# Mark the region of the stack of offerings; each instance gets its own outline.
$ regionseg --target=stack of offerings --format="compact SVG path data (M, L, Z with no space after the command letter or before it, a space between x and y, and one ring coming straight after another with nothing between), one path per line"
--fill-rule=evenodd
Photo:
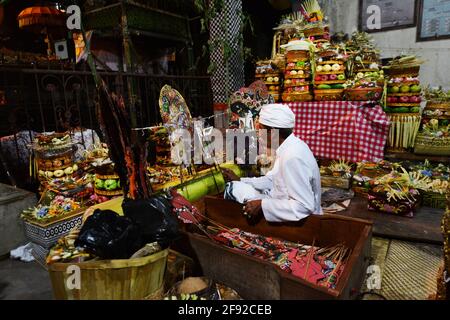
M72 177L73 173L78 170L78 166L73 163L74 155L73 144L68 133L52 133L50 134L39 134L33 142L32 148L35 159L35 167L37 168L38 176L40 183L40 191L44 190L48 184L48 180L55 178L63 179L65 177Z
M427 87L424 92L427 103L422 115L422 121L420 130L415 141L414 149L414 153L421 154L444 156L450 156L450 90L446 92L439 88L432 89Z
M312 96L310 87L311 81L311 62L310 60L315 46L310 41L298 40L294 40L285 45L286 51L286 58L287 62L285 74L284 88L282 98L283 102L311 101L313 97Z
M347 60L347 77L352 80L345 84L346 89L344 93L346 100L355 101L378 101L382 96L384 81L384 72L380 68L380 60L379 51L375 46L372 39L367 33L361 32L354 32L351 39L347 42L345 50L349 56Z
M149 154L153 155L149 162L146 172L153 189L156 190L167 188L168 184L174 183L178 184L184 181L191 179L193 173L191 167L187 168L183 168L180 166L173 163L171 155L171 146L169 129L164 126L157 126L150 130L148 139L150 143L150 149Z
M410 175L405 169L400 167L397 171L393 171L385 176L379 177L372 181L368 195L368 209L372 211L376 211L389 213L403 216L412 217L415 209L419 204L420 193L418 191L424 183L424 177Z
M304 16L305 24L301 30L306 38L313 42L317 47L321 47L330 41L329 27L324 21L324 15L317 0L305 0L302 5L301 10Z
M421 118L420 114L421 92L419 77L420 65L423 62L419 60L414 56L404 56L393 59L385 68L388 77L387 90L387 95L385 103L385 110L390 119L391 125L388 141L388 148L393 152L403 152L413 147L420 125Z
M271 63L271 61L266 60L257 62L256 72L255 76L256 80L262 80L267 87L269 93L273 98L275 102L281 101L281 97L283 76L283 72Z
M116 197L123 195L123 191L121 186L119 177L116 173L114 169L114 165L110 160L109 162L105 162L100 166L95 169L95 179L94 190L96 197L97 202L100 203L104 202Z
M344 55L338 53L338 49L328 48L320 51L316 54L316 62L314 82L314 97L316 101L338 101L342 99L344 88L343 84L346 82L344 59Z
M376 72L380 71L381 62L379 49L375 47L374 42L370 35L364 32L359 32L355 31L352 35L351 39L346 43L346 51L350 57L347 61L347 66L348 76L352 77L359 73Z

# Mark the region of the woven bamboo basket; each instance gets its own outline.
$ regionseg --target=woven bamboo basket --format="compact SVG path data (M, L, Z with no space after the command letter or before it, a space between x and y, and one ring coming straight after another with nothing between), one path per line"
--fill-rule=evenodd
M423 134L419 133L415 141L414 149L414 153L419 154L429 155L446 156L450 156L450 137L430 137Z
M445 209L446 207L446 202L447 198L445 193L443 194L435 192L423 192L422 195L422 205L424 206L433 207L431 208Z
M342 84L346 82L346 80L329 80L325 81L315 81L316 86L317 85L324 84Z
M303 30L303 32L306 37L319 36L324 35L325 33L325 29L322 27L313 27L315 28L310 28Z
M315 89L314 92L314 99L317 101L338 101L342 100L344 89L329 89L319 90Z
M291 83L293 82L286 84L285 82L284 84L284 88L297 87L305 86L309 86L310 84L310 82L308 81L303 81L305 82L295 83Z
M372 88L357 88L347 89L344 91L344 95L348 101L363 101L380 100L383 89L379 87L374 87Z
M352 186L352 190L357 194L364 198L367 198L368 196L368 191L370 191L366 188L358 186Z
M450 110L450 102L444 102L428 100L426 105L426 109L446 109Z
M167 264L168 248L152 255L145 257L133 259L90 261L79 263L57 263L48 265L48 269L55 299L62 300L130 300L145 299L160 292L163 287L165 270ZM70 283L74 273L67 269L71 266L79 267L81 279L79 288L71 289L66 285Z
M404 81L404 80L400 83L402 84L396 83L388 83L388 87L400 86L407 85L405 86L415 85L419 85L420 83L420 81L414 80L408 81ZM398 96L405 95L419 95L422 93L420 92L415 93L411 92L404 93L400 92L397 92L399 93L389 93L389 95L394 95Z
M392 107L420 107L420 103L388 103L387 106Z
M303 61L307 61L309 58L309 51L303 50L292 50L287 52L286 57L288 63L291 62Z
M292 66L294 67L290 66L291 67L287 66L285 69L286 71L297 70L310 71L311 69L312 68L308 65L304 66Z
M283 93L282 98L283 102L293 102L312 101L313 99L313 98L312 94L308 93L296 94L287 93Z
M309 72L305 72L305 73L301 75L297 74L298 75L285 74L285 79L306 79L310 77L311 75L311 73Z
M316 72L316 75L327 75L334 74L338 75L341 74L345 74L345 71L343 70L339 70L341 71L336 71L320 72Z
M420 67L419 65L415 66L412 66L404 68L387 68L385 71L386 74L390 76L402 77L411 76L417 76L419 75Z
M326 60L328 61L316 62L316 64L320 65L324 65L328 64L332 65L333 64L338 64L343 65L344 63L343 61L339 60Z
M95 194L103 196L118 196L123 195L123 193L122 189L114 190L99 190L101 189L94 188L94 190Z
M421 92L413 93L412 92L406 93L402 93L398 92L400 93L388 93L387 96L420 96L421 94Z

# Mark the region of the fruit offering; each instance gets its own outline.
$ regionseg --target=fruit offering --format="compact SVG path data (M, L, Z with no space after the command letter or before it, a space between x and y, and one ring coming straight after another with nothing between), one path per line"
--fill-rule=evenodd
M414 147L414 152L418 154L423 154L445 156L450 156L450 91L446 92L439 88L434 89L427 87L424 91L424 96L427 101L427 103L422 115L422 121L419 134L417 136Z
M381 66L380 59L380 51L376 48L373 40L371 36L364 32L359 32L355 31L352 35L351 39L347 42L346 47L346 51L349 55L349 59L347 61L347 72L348 77L353 77L357 74L361 72L378 72Z
M69 198L59 195L57 195L51 200L49 204L38 204L36 207L24 210L21 216L25 219L31 221L44 222L42 223L48 222L66 215L72 213L77 210L81 209L81 203Z
M421 62L414 56L408 56L404 57L398 57L394 59L384 68L388 76L386 104L385 111L388 113L420 113L420 104L422 100L421 93L422 89L420 85L419 75L420 65Z
M355 101L377 101L381 99L383 89L382 87L384 83L384 74L383 69L379 71L367 72L359 72L352 80L348 80L344 85L345 90L344 92L344 96L346 100Z
M321 47L330 41L330 37L329 26L325 23L324 18L325 18L322 10L317 0L307 0L302 2L302 12L304 16L304 24L301 29L301 33L309 40L313 42L317 47Z
M344 83L346 82L345 69L345 58L344 54L340 53L338 47L331 47L328 43L320 51L316 53L314 85L314 95L316 101L333 101L342 100L342 97L344 89Z
M395 77L388 80L386 103L386 112L393 113L420 113L420 104L422 100L421 93L421 89L420 82L418 77Z
M90 199L98 203L104 202L104 200L108 200L113 197L123 195L123 192L119 177L116 173L112 162L109 162L95 169L95 178L93 183L94 187L95 196Z
M281 97L283 77L283 74L281 70L279 70L277 66L273 64L271 60L261 61L257 62L257 65L255 78L258 80L262 80L267 87L269 94L273 96L275 102L280 101Z
M311 53L314 48L313 44L309 41L299 40L289 42L285 47L287 52L287 61L284 80L282 100L285 102L304 101L308 101L312 100L312 97L310 89L312 71L311 70L311 60L310 62Z
M60 238L57 243L50 250L48 255L46 259L46 263L49 264L60 262L65 263L78 263L86 261L95 257L83 249L85 248L75 247L75 242L78 237L80 230L79 228L73 228L69 234L65 236Z
M78 166L73 163L74 154L73 145L69 134L65 133L53 133L49 134L45 133L43 134L38 134L33 143L32 148L35 158L34 169L35 167L35 175L38 179L40 183L40 190L43 191L48 184L49 180L56 178L71 178L78 170Z

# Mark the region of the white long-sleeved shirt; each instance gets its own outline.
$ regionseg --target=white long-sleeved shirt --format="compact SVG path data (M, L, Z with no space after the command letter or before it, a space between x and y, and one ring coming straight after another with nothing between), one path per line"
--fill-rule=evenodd
M293 133L276 149L276 157L273 169L266 176L255 178L242 178L241 181L249 184L259 191L270 190L267 197L262 198L262 209L266 220L271 222L294 221L300 220L311 214L322 214L321 203L321 189L320 172L315 158L307 144L298 138Z

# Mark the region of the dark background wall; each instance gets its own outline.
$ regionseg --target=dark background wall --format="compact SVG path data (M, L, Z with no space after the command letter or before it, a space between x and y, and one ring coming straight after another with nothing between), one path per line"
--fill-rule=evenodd
M245 76L247 85L254 81L255 62L258 60L271 58L272 44L274 32L273 28L277 26L283 16L292 12L291 8L281 10L277 10L268 0L243 0L243 11L250 16L254 30L253 33L247 28L244 39L245 46L251 48L252 52L252 58L246 61L245 70Z

